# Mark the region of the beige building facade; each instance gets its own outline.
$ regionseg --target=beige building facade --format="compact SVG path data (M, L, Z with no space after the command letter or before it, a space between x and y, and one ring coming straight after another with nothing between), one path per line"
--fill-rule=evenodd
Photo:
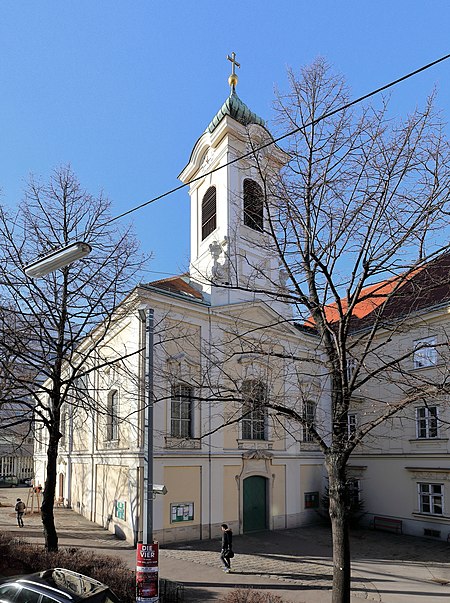
M280 318L262 302L236 304L215 310L212 324L211 307L184 299L181 294L166 292L149 286L136 289L131 296L129 320L105 345L106 350L122 350L135 355L129 367L111 365L109 378L94 371L90 374L89 397L97 400L98 413L67 409L58 465L58 500L130 541L141 540L146 449L144 362L144 326L138 312L139 306L152 307L155 320L154 367L154 419L153 444L154 483L167 487L167 495L156 495L153 507L154 535L161 543L182 540L209 538L220 534L220 524L225 521L238 533L258 529L280 529L316 521L314 509L304 502L313 494L317 500L323 488L323 457L313 442L303 440L303 432L291 433L268 414L252 409L242 422L242 405L247 400L253 401L267 387L279 395L294 395L284 391L285 384L281 377L287 371L287 366L260 365L251 354L239 354L237 359L231 345L236 328L249 333L266 322L272 344L284 351L311 346L314 338L289 327L276 326ZM37 479L44 483L45 444L36 456ZM242 392L247 387L255 388L248 395Z
M321 343L312 329L294 323L290 306L281 301L285 278L264 238L262 188L257 169L246 155L250 144L259 144L271 139L262 121L239 98L232 83L231 94L197 142L179 179L189 184L191 203L191 273L136 287L122 304L116 322L81 388L89 404L70 405L63 411L58 474L57 503L66 505L132 543L142 539L148 436L146 410L149 390L145 372L151 365L153 412L153 483L166 486L167 494L156 494L153 503L153 534L160 543L217 537L224 521L237 533L295 527L316 522L327 484L323 456L307 429L263 409L266 395L298 409L302 416L312 420L325 440L331 429L329 384L321 364ZM423 536L447 539L450 532L450 474L448 430L448 399L434 395L417 397L396 416L373 430L351 455L348 468L354 496L364 502L363 522L370 526ZM444 350L449 306L436 301L425 304L409 319L408 329L378 331L386 357L412 349L401 367L361 388L348 416L349 435L372 419L382 406L406 396L410 379L416 383L447 369ZM273 144L259 157L267 170L279 171L287 157ZM35 454L36 481L45 483L45 437L41 436ZM146 317L151 310L153 319L151 351L146 344Z
M145 375L148 357L142 313L152 312L153 448L154 483L166 486L167 495L155 495L153 506L153 533L161 543L218 536L222 522L227 522L235 532L285 528L313 522L324 483L322 455L305 430L289 428L262 408L265 395L299 402L303 355L316 352L316 337L285 320L291 317L291 308L263 292L281 290L284 284L276 260L264 243L262 191L256 168L246 158L225 166L248 151L248 144L271 139L261 120L242 103L232 85L230 96L194 147L191 157L180 178L190 183L191 211L191 274L137 287L123 303L113 329L98 354L98 370L93 364L83 386L87 404L76 403L63 411L58 474L57 500L132 542L142 539L147 448L146 402L147 394ZM286 158L281 150L272 145L263 156L268 169L279 170ZM35 457L37 480L44 484L45 458L45 434ZM316 375L307 370L311 390L321 390L319 368ZM325 416L326 396L313 409ZM286 361L282 357L298 357L299 361ZM266 360L275 352L280 360ZM249 292L250 285L262 293Z
M403 361L381 380L361 389L361 398L354 404L353 421L355 426L363 424L375 411L375 407L410 399L408 404L392 418L378 426L352 454L350 460L350 471L357 479L367 515L365 519L369 525L383 525L384 517L390 520L391 529L402 533L450 540L450 455L449 436L450 416L447 390L448 360L448 320L449 304L436 299L427 302L417 311L399 316L392 330L381 330L377 337L385 359L405 357ZM440 261L447 275L449 258L443 257ZM407 328L402 323L406 316ZM435 282L441 281L439 275Z

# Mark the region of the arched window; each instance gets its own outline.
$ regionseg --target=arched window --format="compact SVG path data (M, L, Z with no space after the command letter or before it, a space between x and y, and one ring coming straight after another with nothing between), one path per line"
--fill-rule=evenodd
M243 188L244 196L244 203L243 207L244 213L244 224L249 227L260 232L263 230L263 206L264 208L263 199L264 195L262 190L258 183L250 179L245 179Z
M203 240L216 229L216 188L212 185L206 192L203 198L202 205L202 240Z
M118 440L118 436L119 416L118 418L119 404L118 394L117 390L114 390L109 393L107 405L106 428L106 440L111 441Z
M267 398L267 390L265 384L258 380L247 380L243 382L242 389L243 404L242 413L242 438L252 440L263 440L267 439L267 410L265 405Z
M193 391L190 386L182 384L177 384L172 386L171 397L171 436L179 438L191 438L193 435Z

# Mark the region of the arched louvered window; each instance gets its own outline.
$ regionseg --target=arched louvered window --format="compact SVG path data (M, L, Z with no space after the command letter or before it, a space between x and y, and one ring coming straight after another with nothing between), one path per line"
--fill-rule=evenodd
M202 205L202 240L203 240L216 229L216 188L212 185L206 192L203 198Z
M253 229L262 232L263 228L263 192L258 183L250 179L244 179L244 224Z

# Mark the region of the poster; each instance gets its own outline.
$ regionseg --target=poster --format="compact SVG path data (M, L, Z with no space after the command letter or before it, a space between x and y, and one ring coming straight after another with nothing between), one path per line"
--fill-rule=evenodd
M119 519L126 520L126 501L116 501L115 510L115 516Z
M186 521L193 521L194 517L194 502L188 503L181 503L171 504L171 523Z
M158 543L154 542L151 544L146 544L138 543L137 547L136 570L136 601L139 603L157 603L159 596L159 579L158 556Z

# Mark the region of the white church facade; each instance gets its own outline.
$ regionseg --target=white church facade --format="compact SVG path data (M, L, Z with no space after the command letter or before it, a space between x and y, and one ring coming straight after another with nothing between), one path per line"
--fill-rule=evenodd
M132 541L141 539L145 464L145 353L145 328L141 311L153 310L153 448L154 482L165 486L168 494L156 497L153 506L153 536L162 543L177 540L208 538L220 534L220 524L227 521L236 533L258 529L279 529L312 522L324 484L322 455L305 430L287 430L257 403L266 395L298 396L298 377L302 368L289 366L282 356L300 357L316 350L316 337L292 324L289 306L252 291L283 286L275 258L263 251L263 214L257 171L244 156L248 151L249 138L257 143L271 138L262 121L238 98L232 79L230 96L198 141L179 179L190 183L191 211L191 255L190 276L184 275L137 287L123 303L127 308L103 345L102 356L112 364L107 370L93 371L86 383L87 393L103 411L95 414L68 408L63 418L64 431L59 454L57 500ZM319 401L320 374L308 376L316 399L309 401L309 412L322 412L324 397ZM281 150L272 145L263 157L273 170L279 170L286 158ZM45 444L36 451L36 482L44 483ZM267 362L254 352L264 347L271 352L278 349L280 360Z
M101 350L102 364L107 359L109 367L92 371L83 387L99 409L97 413L66 408L58 464L57 500L133 543L142 539L145 484L148 379L149 346L146 342L146 320L152 315L151 365L153 410L153 483L164 485L168 493L156 496L153 505L153 535L160 543L217 537L222 523L227 522L235 533L290 528L315 522L326 486L323 456L307 430L267 411L261 403L267 395L299 406L303 415L329 434L329 386L319 363L310 362L321 354L319 341L313 330L295 323L289 305L282 301L284 282L277 260L264 240L264 211L259 171L249 156L249 149L272 139L263 122L236 96L236 75L230 75L230 95L197 142L179 179L188 184L191 203L191 256L189 273L136 287L122 304L122 311ZM450 530L450 449L444 422L437 432L429 404L417 403L396 421L381 427L350 458L348 473L355 483L355 495L364 499L366 524L374 525L375 517L388 519L385 527L413 534L446 538ZM411 345L434 325L438 334L448 314L426 307L412 332L403 335L402 345ZM275 144L261 150L260 159L267 170L279 171L287 158ZM349 434L365 411L365 401L390 392L363 392L349 416ZM45 444L35 451L36 482L44 484ZM448 412L442 400L430 406L439 406L442 420ZM434 371L434 364L417 369Z

